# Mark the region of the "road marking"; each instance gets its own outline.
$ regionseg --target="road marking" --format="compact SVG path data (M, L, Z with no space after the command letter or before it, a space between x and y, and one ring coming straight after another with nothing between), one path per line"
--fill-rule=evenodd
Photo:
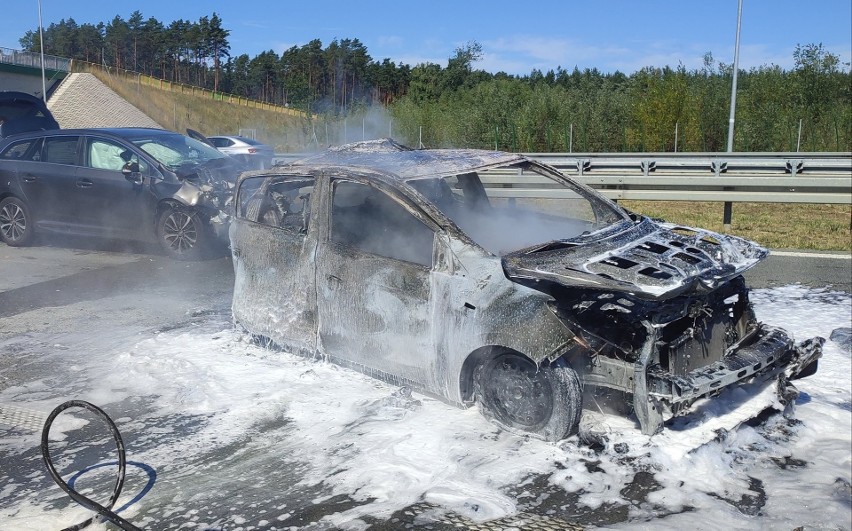
M803 252L781 251L770 251L770 256L802 257L805 258L818 258L841 259L847 260L852 259L852 254L837 254L819 253Z
M16 428L22 428L31 431L37 432L42 430L46 419L48 415L44 413L6 404L0 404L0 424L7 425Z

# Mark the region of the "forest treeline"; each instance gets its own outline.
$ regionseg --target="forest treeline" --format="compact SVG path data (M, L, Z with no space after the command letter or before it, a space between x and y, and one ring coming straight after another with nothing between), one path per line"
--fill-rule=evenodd
M393 119L393 130L431 146L462 146L524 151L616 152L621 151L722 151L726 149L732 74L732 65L716 61L708 51L701 69L647 67L630 74L559 68L519 76L474 69L483 52L480 43L471 42L456 49L445 67L431 62L412 66L386 59L375 61L357 38L336 39L326 45L317 39L278 54L271 49L251 58L246 54L232 55L227 30L215 12L196 21L180 20L164 23L135 10L126 21L118 15L107 23L79 24L69 17L44 29L44 53L145 73L160 78L306 110L330 121L361 114L380 104ZM852 72L820 44L797 45L792 70L770 65L739 71L734 150L748 151L852 151ZM39 51L38 29L27 32L19 41L24 50Z

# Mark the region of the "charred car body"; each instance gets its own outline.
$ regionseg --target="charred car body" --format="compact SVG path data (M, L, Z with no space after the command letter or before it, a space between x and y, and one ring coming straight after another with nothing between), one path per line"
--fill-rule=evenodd
M36 231L128 239L155 239L170 256L180 259L194 259L200 257L207 246L217 240L226 241L235 181L242 168L230 158L209 146L180 134L164 130L143 128L116 128L112 129L71 129L25 133L12 136L0 143L0 239L11 246L29 245Z
M757 323L741 273L766 256L767 250L739 238L657 222L628 212L584 185L568 180L556 170L516 154L474 150L412 150L385 140L346 145L285 166L243 174L237 186L236 217L229 230L235 269L234 318L251 333L299 353L318 355L397 384L413 386L459 405L479 403L484 414L501 425L556 441L577 430L584 399L613 397L633 410L644 433L658 432L667 416L685 412L693 402L729 386L761 379L803 376L815 371L823 342L819 337L796 346L785 331Z

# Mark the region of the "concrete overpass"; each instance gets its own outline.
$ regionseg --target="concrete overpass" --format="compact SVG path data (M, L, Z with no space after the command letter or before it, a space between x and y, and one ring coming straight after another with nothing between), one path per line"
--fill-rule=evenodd
M20 91L42 97L42 81L41 58L40 53L28 52L0 47L0 90ZM48 96L70 72L71 59L45 55L44 59L45 67L45 84Z

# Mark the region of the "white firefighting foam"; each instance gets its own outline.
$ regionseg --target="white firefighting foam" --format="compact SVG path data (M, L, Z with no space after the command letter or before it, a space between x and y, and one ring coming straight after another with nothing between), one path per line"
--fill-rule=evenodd
M156 468L159 478L151 491L121 515L148 528L287 528L312 524L312 528L367 529L371 517L383 519L412 504L424 501L479 522L531 510L548 497L564 496L575 501L554 506L552 517L570 521L575 512L622 510L628 520L617 525L600 517L605 526L660 529L847 528L852 518L850 507L852 408L850 352L828 340L818 374L795 382L801 392L793 423L778 415L763 425L724 432L775 399L772 387L731 391L705 404L702 412L653 437L642 436L632 422L600 414L585 421L608 436L601 449L578 444L577 438L553 444L500 431L472 409L462 410L416 393L410 396L394 387L334 365L256 347L219 316L197 326L166 332L119 349L105 343L101 352L75 356L74 350L44 350L42 363L54 363L56 374L0 391L0 401L48 410L69 397L92 401L110 412L134 403L134 415L116 417L127 444L128 459ZM4 460L26 456L33 469L25 481L0 485L0 528L57 528L81 521L89 513L71 502L45 476L37 456L38 434L16 434L0 439L0 453ZM759 319L788 329L799 340L816 335L828 337L835 328L848 327L852 318L850 295L792 286L752 292ZM316 517L296 518L317 505L336 503L342 496L355 501ZM74 422L55 426L52 439L73 439ZM125 502L139 491L138 470L130 468ZM629 495L630 485L650 485L645 496Z

